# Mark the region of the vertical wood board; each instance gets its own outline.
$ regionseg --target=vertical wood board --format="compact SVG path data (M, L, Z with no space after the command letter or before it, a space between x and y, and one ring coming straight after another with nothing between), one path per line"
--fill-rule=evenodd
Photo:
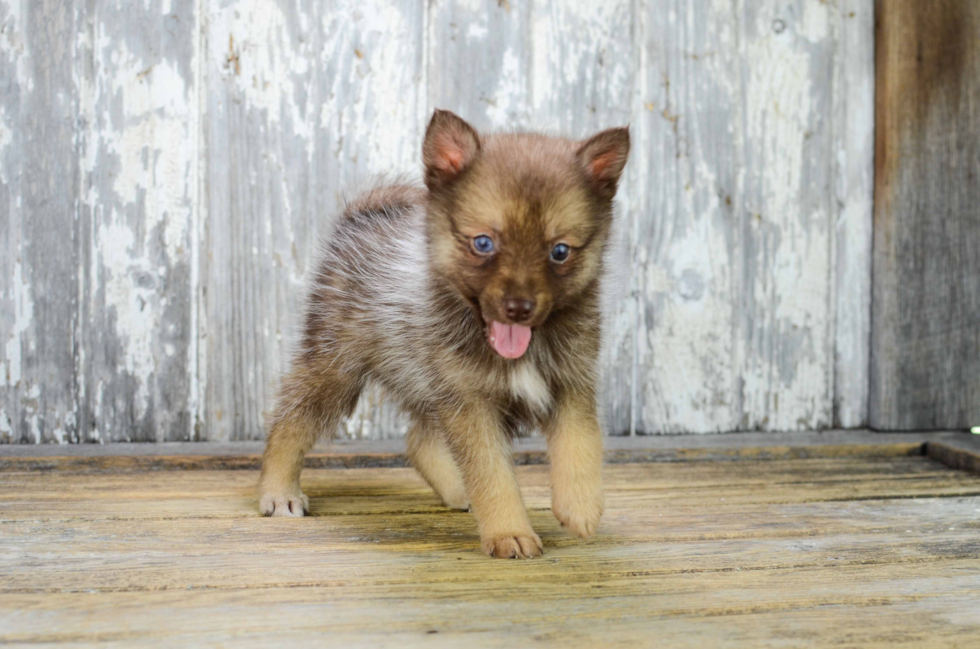
M877 3L877 69L873 295L873 323L871 344L870 423L875 428L902 429L968 428L980 422L980 170L980 6L969 0L942 0L927 5L910 0Z
M278 377L286 369L301 319L307 274L312 271L318 240L347 198L382 174L406 173L417 169L417 152L425 117L420 104L422 85L422 11L417 2L212 2L209 6L208 196L207 323L206 437L211 440L252 439L264 437L264 413L271 408ZM347 428L348 435L374 437L404 431L404 424L375 391L366 395Z
M874 71L874 4L863 0L844 0L840 3L841 31L837 54L834 121L837 171L836 201L838 206L834 228L835 302L834 399L834 426L845 428L865 426L868 420L869 365L870 360L872 215L874 184L874 76L870 71Z
M834 190L838 173L833 98L841 89L836 67L841 15L836 6L819 2L718 4L666 0L648 4L640 22L643 37L638 128L641 147L634 169L645 182L634 192L635 267L642 317L637 319L640 405L636 427L645 432L697 432L741 429L784 430L828 427L833 419L835 327L832 224L839 218ZM846 162L866 169L870 151L865 149ZM847 325L846 337L861 336L860 326ZM848 254L868 254L857 246ZM857 207L849 217L863 218Z
M57 1L20 0L0 3L0 443L63 443L77 440L75 371L77 343L74 333L78 284L78 251L75 209L78 193L75 129L76 114L74 38L79 26L73 5Z
M735 225L737 212L738 152L734 131L741 117L737 24L734 11L718 11L710 2L662 0L648 3L639 18L640 44L639 109L635 117L637 146L632 164L635 191L631 199L633 277L638 298L635 338L637 410L632 424L641 433L733 430L739 426L738 373L734 349L738 323L734 284L738 254Z
M76 81L80 115L77 133L82 183L78 220L81 255L78 310L79 441L172 441L192 439L197 413L197 285L199 200L199 19L196 0L158 0L137 4L121 0L87 3L80 11Z
M740 249L737 276L739 322L736 350L741 372L738 398L741 403L740 428L784 430L831 427L833 394L832 225L836 211L833 127L834 59L839 15L831 4L803 0L796 2L746 2L738 17L742 75L742 126L737 238Z

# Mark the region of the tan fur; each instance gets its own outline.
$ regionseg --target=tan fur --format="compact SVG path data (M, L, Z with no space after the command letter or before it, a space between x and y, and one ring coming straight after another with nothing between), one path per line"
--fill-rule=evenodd
M434 422L415 422L409 431L407 437L407 455L413 467L418 471L447 507L464 510L469 509L470 504L462 474L454 459L444 433Z
M573 392L565 395L552 415L545 423L543 429L547 438L549 459L551 463L552 511L564 527L571 533L584 538L592 536L597 528L605 505L601 485L602 447L602 432L596 413L594 395Z
M423 147L426 189L396 184L375 188L349 204L323 250L308 301L302 342L283 385L270 427L260 487L260 509L265 515L302 516L309 506L298 485L303 457L322 432L332 433L351 411L366 380L378 382L410 415L414 424L408 437L408 458L448 507L473 509L484 552L497 557L532 557L542 552L541 541L532 529L512 467L510 438L539 426L546 432L552 464L553 512L571 533L584 537L595 533L602 511L601 470L602 438L595 401L600 332L600 281L612 217L612 198L630 146L626 129L607 130L584 142L524 133L483 136L453 114L437 110L429 126ZM503 305L515 298L534 302L519 324L533 328L531 343L520 359L506 360L487 341L491 321L513 325ZM476 251L473 240L483 234L496 242L491 255ZM557 262L550 254L558 242L570 246L568 259Z
M478 525L483 551L489 555L504 558L528 558L541 554L543 545L531 526L514 472L511 447L506 435L502 435L496 413L485 404L474 403L471 407L442 411L439 416L454 456L460 467Z

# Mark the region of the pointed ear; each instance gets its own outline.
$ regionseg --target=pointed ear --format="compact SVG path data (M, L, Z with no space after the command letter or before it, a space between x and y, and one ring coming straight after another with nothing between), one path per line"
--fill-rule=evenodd
M630 140L628 127L621 127L605 130L595 135L583 142L577 152L577 156L593 185L601 194L606 195L611 199L615 194L619 180L627 160L630 148Z
M470 166L481 150L479 136L474 128L452 112L436 109L428 125L423 144L423 159L426 185L431 189L453 180L465 169Z

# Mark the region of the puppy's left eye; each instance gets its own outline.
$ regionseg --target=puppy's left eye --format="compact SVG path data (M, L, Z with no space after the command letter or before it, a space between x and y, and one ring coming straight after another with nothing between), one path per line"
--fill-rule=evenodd
M550 255L552 260L558 263L562 263L569 257L571 250L567 244L559 243L554 246Z
M477 253L481 255L490 255L494 250L494 242L488 235L479 235L472 240L472 246Z

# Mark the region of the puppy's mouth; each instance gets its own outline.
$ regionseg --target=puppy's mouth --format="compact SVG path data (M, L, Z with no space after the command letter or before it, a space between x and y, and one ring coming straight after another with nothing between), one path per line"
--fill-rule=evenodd
M532 334L531 327L513 324L505 324L495 321L490 321L486 327L487 338L490 345L501 357L509 359L517 359L524 355L528 348Z

